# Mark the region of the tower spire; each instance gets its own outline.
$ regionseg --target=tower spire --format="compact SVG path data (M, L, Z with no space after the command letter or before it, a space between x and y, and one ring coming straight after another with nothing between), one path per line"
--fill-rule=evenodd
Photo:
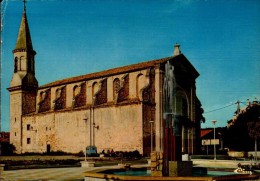
M26 10L26 0L23 0L24 6L24 13Z
M35 62L34 58L36 54L36 53L33 49L30 32L25 9L26 11L25 3L26 5L26 0L23 0L24 5L24 9L21 21L16 44L15 48L13 51L14 58L14 62L13 77L10 85L11 88L16 87L22 86L22 88L26 88L30 87L30 89L34 90L38 87L38 83L35 77Z
M18 34L15 50L14 48L13 53L19 51L30 51L35 53L35 51L33 49L31 38L28 22L26 12L26 0L23 0L24 6L24 10L21 22L20 27Z

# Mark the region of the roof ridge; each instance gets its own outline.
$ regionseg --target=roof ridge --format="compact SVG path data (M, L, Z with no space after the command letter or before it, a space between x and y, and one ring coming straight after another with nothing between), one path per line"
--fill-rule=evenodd
M55 85L59 85L76 82L86 80L95 78L104 77L111 75L117 74L121 74L125 72L134 71L148 67L150 67L167 61L173 58L175 56L169 56L171 57L160 58L162 59L157 59L149 61L138 63L133 64L120 67L113 68L111 69L105 70L98 72L86 74L68 78L63 79L52 82L41 86L38 88L45 88L50 87Z

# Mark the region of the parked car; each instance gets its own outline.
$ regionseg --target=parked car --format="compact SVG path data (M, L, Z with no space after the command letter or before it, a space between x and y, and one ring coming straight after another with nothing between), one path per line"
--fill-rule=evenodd
M86 149L86 155L90 157L98 156L97 151L97 147L95 146L87 146Z

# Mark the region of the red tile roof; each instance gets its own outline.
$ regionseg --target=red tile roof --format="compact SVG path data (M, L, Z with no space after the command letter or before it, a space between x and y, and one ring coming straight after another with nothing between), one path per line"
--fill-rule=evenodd
M9 142L10 140L10 133L8 132L0 132L0 142Z
M121 73L131 72L139 70L146 68L152 67L161 63L163 63L169 60L174 58L174 56L170 56L172 57L168 57L160 59L144 62L130 65L116 68L111 69L99 72L88 74L83 75L69 78L52 82L48 84L44 85L38 88L46 88L50 87L55 86L81 81L88 80L92 79L105 77L117 74L123 74Z
M200 136L201 138L210 133L211 131L212 133L212 129L202 129L200 132Z

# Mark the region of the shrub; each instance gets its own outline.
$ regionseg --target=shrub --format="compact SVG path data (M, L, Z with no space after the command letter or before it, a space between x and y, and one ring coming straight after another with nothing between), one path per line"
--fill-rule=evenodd
M1 151L1 155L6 155L7 156L14 155L16 150L15 146L14 145L7 142L2 142L1 144L0 142L1 146L1 150L0 151Z

